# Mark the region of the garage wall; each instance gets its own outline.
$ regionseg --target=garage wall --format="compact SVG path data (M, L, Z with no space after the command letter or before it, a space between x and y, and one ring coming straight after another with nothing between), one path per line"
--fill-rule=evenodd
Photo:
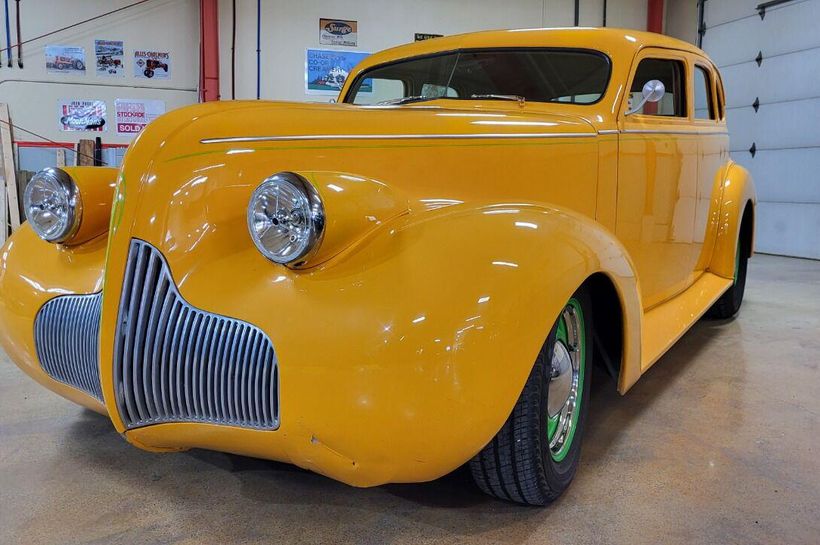
M697 28L697 19L698 15L697 0L666 0L665 7L665 25L664 32L669 35L696 45L698 37Z
M306 95L304 91L304 72L305 52L307 48L334 48L318 44L318 18L352 19L358 21L359 47L338 49L372 52L412 41L416 32L448 35L480 30L506 28L529 28L545 26L572 26L574 22L574 0L511 0L504 2L493 0L417 0L413 2L386 2L378 0L314 0L307 2L295 2L287 0L263 0L262 5L262 98L286 100L329 100L330 97ZM237 0L236 77L236 99L256 98L256 0ZM220 36L221 94L223 99L231 99L231 44L232 0L220 0ZM608 0L607 26L646 29L646 0ZM603 0L581 0L580 25L601 26L603 17Z
M759 0L735 0L731 2L710 0L706 2L705 21L707 29L702 45L720 67L727 93L727 116L731 137L732 157L752 172L759 196L756 248L762 252L820 259L820 134L820 0L794 0L768 10L762 20L755 9ZM757 112L753 106L757 99L760 103ZM760 64L754 59L762 53Z
M53 140L64 142L75 142L82 138L101 136L105 143L129 143L131 136L118 136L112 126L106 132L61 132L57 117L58 99L101 99L107 102L109 124L113 123L114 99L119 98L156 99L165 100L168 110L198 101L199 41L198 2L194 0L154 0L147 3L22 46L24 69L16 67L17 50L14 48L14 68L7 68L6 53L2 53L3 65L0 69L0 102L9 103L12 122ZM22 36L24 40L132 3L135 0L35 0L21 3ZM78 76L46 73L44 50L45 45L81 46L85 48L86 75ZM125 50L125 78L102 78L95 75L94 39L124 40ZM172 76L170 80L137 79L133 77L133 53L135 49L166 50L172 53ZM12 42L16 43L14 12L16 2L10 1L12 33ZM39 140L34 136L15 130L14 140ZM0 33L5 41L5 29Z

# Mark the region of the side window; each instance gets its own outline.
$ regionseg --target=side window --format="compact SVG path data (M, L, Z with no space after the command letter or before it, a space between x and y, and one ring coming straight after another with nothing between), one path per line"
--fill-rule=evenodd
M398 79L376 78L371 78L363 83L359 92L356 96L355 104L368 105L377 103L383 100L406 95L406 86L404 82ZM370 82L370 85L365 85Z
M685 86L684 76L685 72L683 61L664 59L647 58L640 61L630 89L629 107L639 104L642 98L642 90L645 83L651 80L659 80L665 85L665 95L658 103L646 103L637 113L645 115L651 115L677 117L686 117Z
M707 70L700 66L696 65L694 72L694 114L696 119L715 119L715 108L713 102L711 89L710 76Z

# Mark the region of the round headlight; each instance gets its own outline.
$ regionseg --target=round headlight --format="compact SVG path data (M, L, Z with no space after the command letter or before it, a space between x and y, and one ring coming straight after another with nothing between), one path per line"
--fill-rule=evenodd
M252 238L259 251L268 258L276 263L292 265L305 261L310 254L318 248L323 233L325 220L323 205L314 187L300 176L285 172L269 177L253 192L247 214L248 227Z
M72 177L61 169L53 168L47 168L35 174L27 185L24 195L24 205L26 218L33 229L44 241L55 243L64 242L76 234L80 224L82 205L79 191Z

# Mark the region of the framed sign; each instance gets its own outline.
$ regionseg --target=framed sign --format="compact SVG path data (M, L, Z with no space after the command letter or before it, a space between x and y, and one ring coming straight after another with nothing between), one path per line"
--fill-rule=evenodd
M320 18L319 23L319 44L326 45L356 47L358 43L357 21L350 20L330 19Z

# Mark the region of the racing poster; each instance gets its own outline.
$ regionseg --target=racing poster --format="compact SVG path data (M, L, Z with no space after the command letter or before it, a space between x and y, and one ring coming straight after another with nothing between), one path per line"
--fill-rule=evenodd
M99 40L95 40L96 71L96 75L102 77L125 77L124 58L124 41Z
M311 49L306 50L306 64L305 75L306 93L313 94L335 95L339 93L350 71L370 53ZM366 80L362 85L361 92L372 92L372 81Z
M116 132L120 135L135 134L140 132L152 121L166 112L166 107L165 102L161 100L129 99L115 99Z
M170 79L171 73L171 66L170 53L157 51L136 50L134 53L134 74L135 78L165 80Z
M86 68L85 57L85 49L81 47L54 45L50 45L45 47L46 68L48 73L76 75L85 75Z
M101 132L106 130L106 102L102 100L83 99L85 100L60 100L58 103L58 117L61 131L70 132L86 131Z

